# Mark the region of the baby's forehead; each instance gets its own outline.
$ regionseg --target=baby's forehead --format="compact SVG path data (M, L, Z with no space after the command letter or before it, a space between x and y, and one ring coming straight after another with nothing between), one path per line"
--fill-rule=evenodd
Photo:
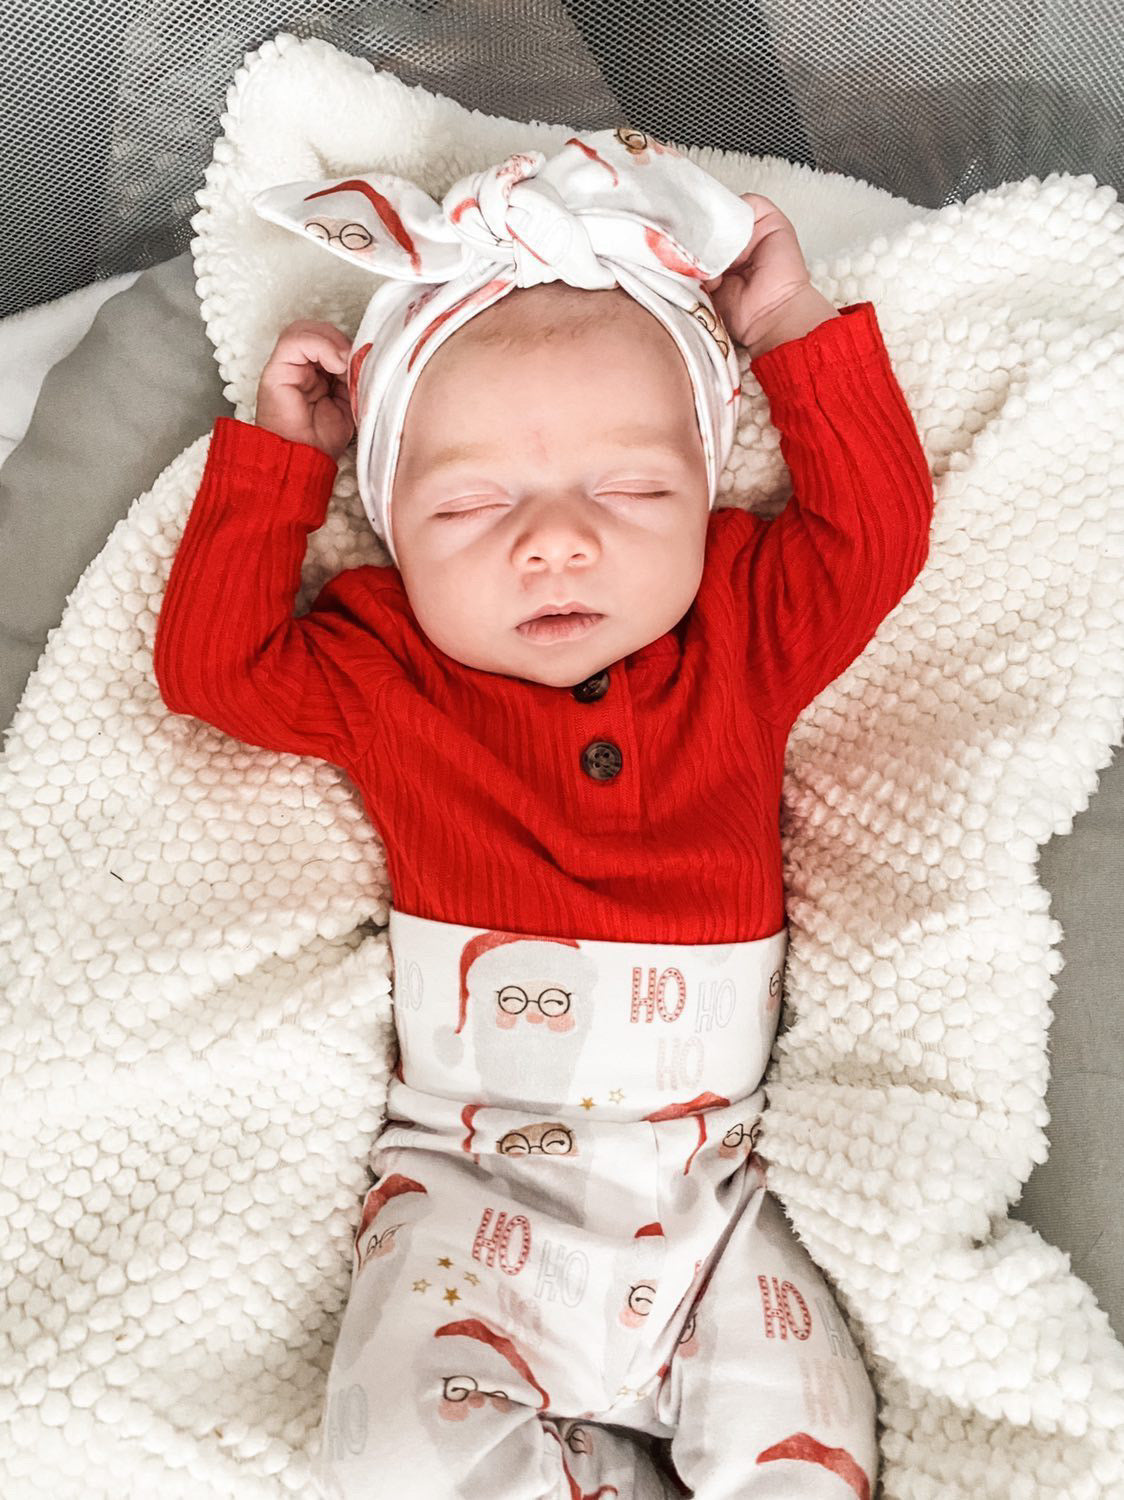
M461 332L467 335L466 343L508 342L533 344L542 340L544 335L596 335L600 332L615 332L625 326L643 328L646 321L659 321L620 287L596 289L577 288L557 281L526 288L515 288L464 325Z
M682 442L693 449L697 431L694 396L681 351L664 323L622 288L584 289L553 281L529 288L516 288L464 324L438 346L421 378L428 399L446 401L450 388L468 386L476 415L511 412L512 380L522 392L533 392L528 401L551 399L552 393L574 393L574 398L555 409L555 421L579 424L584 434L603 423L614 428L625 422L659 428L682 419ZM613 400L606 390L606 382L624 396ZM628 441L643 447L638 437Z

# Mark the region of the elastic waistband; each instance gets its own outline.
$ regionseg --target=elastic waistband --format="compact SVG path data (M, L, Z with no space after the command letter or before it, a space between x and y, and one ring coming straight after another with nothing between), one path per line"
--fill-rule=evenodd
M585 1099L618 1097L619 1119L645 1118L663 1103L671 1109L709 1094L715 1103L744 1098L758 1088L766 1068L778 1025L788 934L784 927L770 937L743 942L703 945L559 938L509 930L483 929L413 916L392 908L389 926L395 1015L400 1051L398 1078L412 1089L450 1099L501 1106L582 1109Z

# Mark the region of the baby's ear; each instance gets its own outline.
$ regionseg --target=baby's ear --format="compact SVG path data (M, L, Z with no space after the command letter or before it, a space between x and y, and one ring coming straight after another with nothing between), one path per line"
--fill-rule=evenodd
M317 243L326 250L377 275L415 281L449 279L467 267L468 247L457 237L445 217L442 207L417 185L390 173L369 173L322 180L296 181L279 184L255 194L250 202L258 215Z

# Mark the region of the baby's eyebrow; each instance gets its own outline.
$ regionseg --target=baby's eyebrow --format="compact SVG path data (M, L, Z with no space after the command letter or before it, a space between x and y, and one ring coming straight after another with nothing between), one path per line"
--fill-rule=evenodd
M643 446L650 452L659 452L676 459L682 459L681 448L668 440L663 430L658 428L630 426L615 429L604 435L606 446L631 447ZM441 450L427 467L427 475L432 476L447 468L463 463L489 459L491 451L486 445L463 444Z

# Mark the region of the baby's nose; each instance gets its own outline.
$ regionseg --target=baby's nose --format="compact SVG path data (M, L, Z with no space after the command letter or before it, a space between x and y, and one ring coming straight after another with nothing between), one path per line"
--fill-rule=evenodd
M534 1024L539 1024L543 1022L544 1017L541 1011L537 1007L529 1006L527 1012L528 1020Z

